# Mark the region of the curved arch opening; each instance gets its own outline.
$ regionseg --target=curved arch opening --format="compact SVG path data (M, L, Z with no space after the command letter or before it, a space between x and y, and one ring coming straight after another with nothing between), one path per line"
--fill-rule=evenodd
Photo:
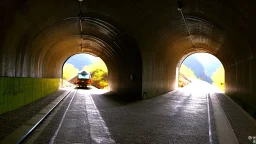
M180 88L185 86L191 83L195 83L195 82L206 85L211 85L210 90L216 92L225 92L225 70L223 65L221 61L215 56L214 55L207 52L192 52L183 56L182 58L177 65L176 72L176 88Z
M73 86L80 87L82 86L88 88L93 88L104 89L108 90L109 89L108 78L108 70L107 66L103 60L99 57L93 54L89 53L78 53L80 54L75 54L71 56L63 63L62 70L62 81L63 79L62 86L64 87L68 87ZM84 71L89 74L87 78L81 79L81 82L78 82L80 79L78 74Z

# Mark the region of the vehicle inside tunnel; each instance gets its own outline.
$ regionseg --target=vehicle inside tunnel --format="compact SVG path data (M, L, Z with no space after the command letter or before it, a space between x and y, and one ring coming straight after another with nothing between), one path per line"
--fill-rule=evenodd
M109 89L108 86L108 70L106 65L102 59L96 56L89 54L83 53L79 53L81 54L76 54L68 58L63 65L62 72L62 87L79 86L77 87L82 86L86 87L88 86L92 86L99 89ZM82 73L87 73L84 75L78 74L82 72Z
M216 88L217 92L225 92L225 71L223 66L220 60L216 57L211 54L207 53L201 53L203 52L200 53L192 53L188 55L185 55L178 64L177 68L178 70L177 74L178 76L177 80L178 78L177 84L178 82L178 87L183 87L193 82L194 81L203 81L213 85L211 86Z

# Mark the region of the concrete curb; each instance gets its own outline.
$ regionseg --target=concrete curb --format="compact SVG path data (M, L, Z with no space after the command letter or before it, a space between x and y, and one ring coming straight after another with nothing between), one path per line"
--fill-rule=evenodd
M69 90L68 90L62 94L52 102L49 104L37 114L29 120L22 125L22 126L18 128L13 132L5 138L4 139L0 141L0 144L6 144L6 143L10 144L14 143L13 144L21 143L25 138L30 133L34 130L37 125L39 125L39 124L60 102L73 90L71 89Z
M217 133L219 142L221 144L237 144L239 143L233 130L228 120L226 115L219 102L218 98L214 95L209 94L210 97L212 101L213 112L214 114L216 129Z

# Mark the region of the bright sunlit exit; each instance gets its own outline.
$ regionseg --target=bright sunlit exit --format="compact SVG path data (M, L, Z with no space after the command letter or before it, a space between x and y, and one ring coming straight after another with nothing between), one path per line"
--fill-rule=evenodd
M72 56L64 63L62 72L63 84L64 87L74 86L81 87L85 87L90 86L95 87L101 89L108 89L108 70L106 65L102 59L98 57L88 54L76 54Z
M212 55L208 53L194 53L185 58L179 68L178 83L178 87L183 87L190 83L197 81L197 82L202 81L206 82L212 85L216 88L223 92L225 92L225 73L224 68L222 64L219 59Z

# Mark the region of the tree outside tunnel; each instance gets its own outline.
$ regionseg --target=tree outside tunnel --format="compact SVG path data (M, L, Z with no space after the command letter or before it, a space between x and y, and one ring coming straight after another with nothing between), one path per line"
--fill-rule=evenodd
M223 92L225 91L225 71L223 66L219 59L212 55L208 53L194 53L182 59L182 63L180 65L179 70L178 85L179 87L183 87L193 81L198 80L207 82L218 88Z
M108 70L106 65L102 59L98 57L88 54L76 54L67 59L63 66L63 72L62 76L64 81L63 82L63 86L70 86L75 83L75 81L76 77L79 72L84 70L90 72L91 76L92 83L90 84L93 86L102 89L108 89Z

